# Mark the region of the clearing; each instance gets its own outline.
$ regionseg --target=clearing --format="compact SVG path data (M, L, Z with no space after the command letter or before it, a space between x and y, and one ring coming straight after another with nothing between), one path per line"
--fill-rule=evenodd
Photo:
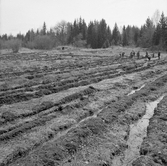
M149 61L144 58L145 51L140 48L133 48L134 51L140 50L141 55L140 59L135 58L131 59L129 57L132 48L114 47L106 49L80 49L68 47L64 50L38 51L21 49L20 53L15 54L6 52L0 55L0 166L55 166L59 165L64 166L148 166L167 166L167 53L162 53L162 59L158 60L157 55ZM125 57L120 58L119 53L125 51Z

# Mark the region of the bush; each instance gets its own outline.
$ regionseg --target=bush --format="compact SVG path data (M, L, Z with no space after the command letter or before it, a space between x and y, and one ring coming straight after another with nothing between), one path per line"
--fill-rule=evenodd
M79 47L86 47L86 40L81 39L83 38L83 37L81 33L75 37L74 40L74 46Z
M79 40L74 42L74 46L79 47L85 48L86 46L86 40Z
M9 49L9 45L6 43L9 42L1 39L0 40L0 49Z
M5 120L6 121L11 121L15 119L16 117L17 116L13 114L15 113L9 112L3 112L1 116L1 118Z
M50 39L52 38L46 35L41 35L43 36L36 36L34 40L34 41L33 45L31 42L31 46L34 45L36 49L51 49L52 48L54 43L53 40L54 39Z
M0 38L0 49L3 49L3 42Z
M33 41L29 41L26 45L27 48L34 49L35 47L35 42Z
M103 47L103 48L107 48L110 47L110 43L108 39L104 42Z
M36 105L32 110L37 113L42 112L44 110L50 109L50 108L54 106L54 103L51 101L45 101L39 105Z
M10 48L12 49L13 53L17 53L18 52L20 47L21 47L21 41L18 39L13 39L6 41L8 43L6 43L9 47Z

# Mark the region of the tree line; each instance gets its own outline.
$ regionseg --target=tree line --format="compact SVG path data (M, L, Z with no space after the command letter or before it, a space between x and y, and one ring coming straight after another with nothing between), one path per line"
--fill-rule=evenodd
M112 45L131 46L137 46L145 48L161 49L162 50L167 48L167 18L162 11L160 16L159 11L156 11L151 19L148 17L143 25L140 27L128 25L129 26L123 26L122 30L119 29L116 22L112 30L111 29L104 19L92 21L89 22L87 26L85 20L80 17L79 19L75 19L73 23L62 21L58 23L52 28L51 27L48 31L45 21L41 30L37 29L36 31L32 29L28 31L25 35L18 33L15 38L11 35L3 34L5 35L0 36L0 44L1 48L9 47L13 42L17 40L17 43L21 43L23 47L34 49L50 49L57 46L62 45L70 45L78 47L95 48L93 49L100 48L106 48Z

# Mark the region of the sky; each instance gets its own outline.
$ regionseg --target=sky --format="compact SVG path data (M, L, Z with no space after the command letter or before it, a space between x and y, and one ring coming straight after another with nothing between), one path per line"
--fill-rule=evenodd
M68 22L72 22L76 19L80 17L84 19L87 24L91 21L105 19L107 24L113 29L114 24L117 23L118 27L130 25L134 25L139 27L144 24L147 18L149 17L151 18L156 10L160 10L160 14L164 12L165 16L167 16L167 0L0 0L0 35L5 34L11 35L9 34L15 35L19 33L24 34L29 30L32 29L36 30L41 28L44 22L45 22L48 30L53 27L59 22L63 20Z

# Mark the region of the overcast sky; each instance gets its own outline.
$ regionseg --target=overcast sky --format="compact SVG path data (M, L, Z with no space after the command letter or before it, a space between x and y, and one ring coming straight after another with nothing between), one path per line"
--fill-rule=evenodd
M49 29L62 20L68 21L69 22L73 22L77 18L82 17L87 22L96 20L100 21L103 17L107 23L112 29L116 21L119 27L125 25L133 25L140 26L144 24L146 19L149 17L151 18L155 11L158 9L160 13L164 12L165 16L167 16L167 0L0 0L0 33L1 35L5 33L15 35L20 32L24 34L30 29L38 30L36 28L41 28L45 20L47 29Z

